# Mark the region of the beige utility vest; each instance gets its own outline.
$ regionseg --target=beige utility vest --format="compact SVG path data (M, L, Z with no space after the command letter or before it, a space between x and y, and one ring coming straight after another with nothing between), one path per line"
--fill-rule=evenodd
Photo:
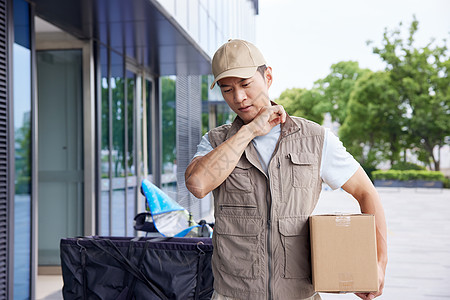
M268 168L268 175L264 172L260 164L257 151L250 142L233 171L221 185L214 190L215 223L213 237L214 252L212 262L215 290L222 295L240 299L273 299L280 300L309 298L314 294L311 277L309 231L308 219L318 200L321 189L320 167L324 137L324 129L315 123L301 118L288 116L286 121L281 127L281 134ZM238 116L234 122L214 129L209 132L209 139L213 149L236 133L244 123Z

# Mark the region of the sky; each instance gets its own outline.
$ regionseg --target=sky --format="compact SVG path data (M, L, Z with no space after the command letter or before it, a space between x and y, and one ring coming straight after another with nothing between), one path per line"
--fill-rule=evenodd
M450 0L314 0L259 0L259 14L256 18L256 37L255 44L262 52L268 64L273 70L273 83L269 91L269 96L273 99L277 98L287 88L311 88L316 80L326 77L330 72L331 65L338 62L351 60L359 62L360 67L375 71L385 69L385 64L371 51L374 45L380 45L386 27L390 30L398 28L401 21L405 36L415 14L419 24L419 29L416 35L416 46L425 46L434 37L438 45L444 45L443 38L447 39L446 45L450 49ZM370 47L365 43L369 40L375 42Z

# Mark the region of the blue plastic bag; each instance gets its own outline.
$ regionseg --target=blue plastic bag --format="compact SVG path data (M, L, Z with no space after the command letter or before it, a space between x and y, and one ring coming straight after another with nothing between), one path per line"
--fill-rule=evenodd
M189 212L148 180L144 179L141 184L143 192L146 198L155 227L163 236L172 237L185 237L194 230L198 230L199 226L196 222L192 221Z

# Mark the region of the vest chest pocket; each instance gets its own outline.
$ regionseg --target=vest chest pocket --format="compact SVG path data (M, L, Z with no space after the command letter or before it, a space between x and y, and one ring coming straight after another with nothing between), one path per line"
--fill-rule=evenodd
M215 259L219 269L225 273L242 278L256 278L260 275L262 243L261 239L262 221L260 218L254 219L248 219L228 217L220 217L216 219L214 230L217 249L215 253L216 257L212 256Z
M250 170L253 166L248 162L242 161L242 158L236 166L232 173L228 177L225 182L225 187L227 192L236 193L249 193L253 192L253 187L250 176Z
M303 188L304 187L308 187L312 186L312 185L315 180L316 175L314 171L316 167L316 161L315 157L313 153L291 153L286 156L290 159L292 171L292 183L293 187Z
M305 218L288 218L279 220L279 230L284 252L284 269L283 278L308 278L311 276L310 253L309 226L307 217Z

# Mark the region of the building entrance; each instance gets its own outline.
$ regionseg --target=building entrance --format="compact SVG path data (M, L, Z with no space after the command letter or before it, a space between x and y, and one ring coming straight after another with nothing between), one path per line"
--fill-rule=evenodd
M61 238L83 235L83 151L82 84L82 50L78 49L72 50L37 50L38 127L38 240L38 266L55 266L60 265L59 250L59 242Z

